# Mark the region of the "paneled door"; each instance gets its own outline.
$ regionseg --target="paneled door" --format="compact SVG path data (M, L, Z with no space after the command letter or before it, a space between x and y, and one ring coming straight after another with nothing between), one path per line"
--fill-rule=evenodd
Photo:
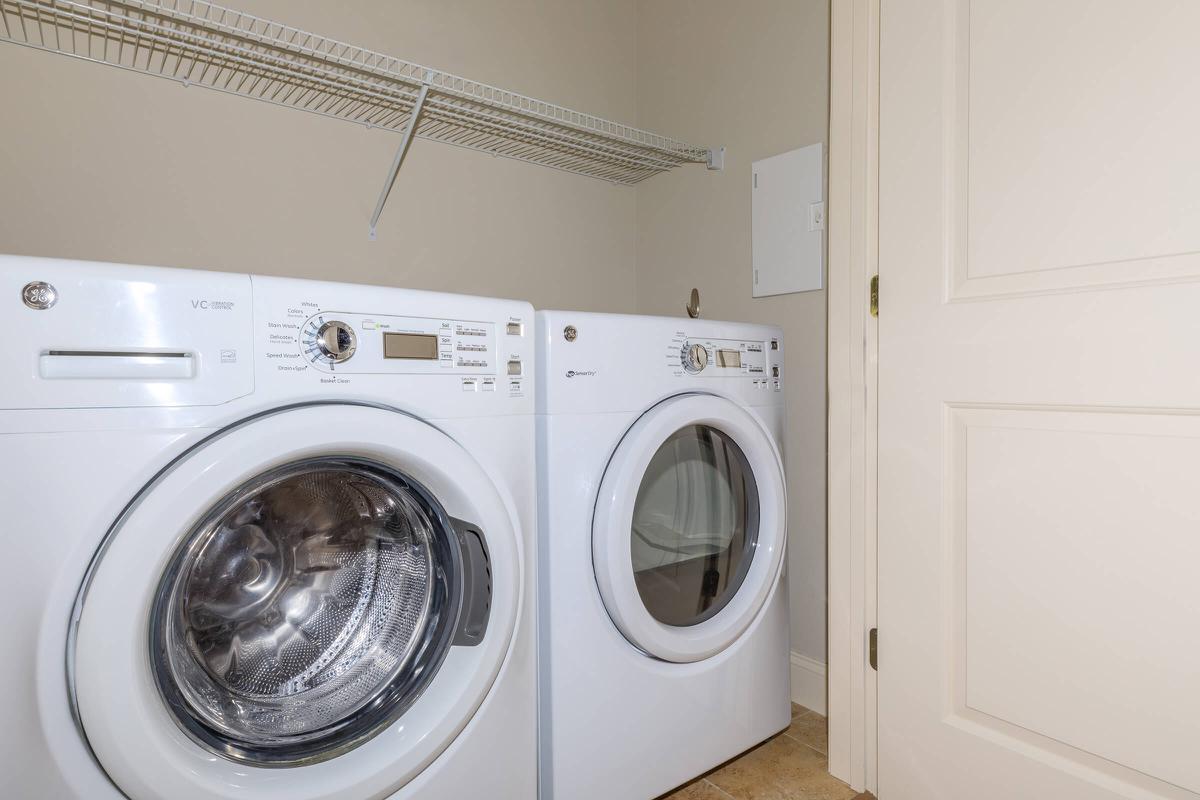
M879 800L1092 800L1200 797L1200 3L1193 0L883 0L880 32L879 623Z

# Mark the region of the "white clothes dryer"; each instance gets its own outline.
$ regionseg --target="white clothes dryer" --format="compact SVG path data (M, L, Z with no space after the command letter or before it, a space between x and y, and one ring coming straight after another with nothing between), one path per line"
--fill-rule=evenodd
M0 256L0 302L9 332L9 370L0 392L0 500L4 513L0 592L7 615L5 657L0 660L0 768L10 797L154 800L447 800L477 796L529 798L536 792L534 488L530 467L534 454L532 309L522 302L276 278Z
M710 321L549 311L537 313L539 478L540 786L542 800L649 800L722 763L786 727L789 720L789 647L784 568L786 502L780 445L783 425L782 338L777 328Z

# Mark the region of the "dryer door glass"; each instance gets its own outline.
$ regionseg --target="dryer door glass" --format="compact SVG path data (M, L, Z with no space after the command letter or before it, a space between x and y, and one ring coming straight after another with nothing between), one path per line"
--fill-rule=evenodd
M704 621L718 613L738 591L750 566L758 536L758 495L752 471L741 449L728 434L705 425L693 425L678 430L657 449L642 479L633 511L631 552L636 585L644 606L656 620L671 626L690 626Z
M413 480L380 463L355 458L329 457L292 462L262 475L227 495L194 526L175 554L160 583L151 620L152 657L158 689L179 725L192 737L222 755L254 764L294 765L330 758L362 742L399 716L433 677L450 645L461 596L462 557L450 520L432 495Z

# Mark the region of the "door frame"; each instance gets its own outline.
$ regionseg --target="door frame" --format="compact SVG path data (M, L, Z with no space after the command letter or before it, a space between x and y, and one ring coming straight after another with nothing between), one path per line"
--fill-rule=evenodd
M835 0L831 5L830 62L830 142L827 369L828 412L827 513L828 539L828 744L830 773L860 791L877 792L877 675L869 664L869 632L876 624L877 460L877 397L878 324L871 312L871 278L878 272L878 221L879 41L880 0Z

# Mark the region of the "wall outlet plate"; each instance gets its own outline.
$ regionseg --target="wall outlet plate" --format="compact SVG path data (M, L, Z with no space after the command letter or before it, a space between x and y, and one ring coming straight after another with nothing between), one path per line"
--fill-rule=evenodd
M825 215L823 202L814 202L809 204L809 220L808 231L823 231L825 227Z

